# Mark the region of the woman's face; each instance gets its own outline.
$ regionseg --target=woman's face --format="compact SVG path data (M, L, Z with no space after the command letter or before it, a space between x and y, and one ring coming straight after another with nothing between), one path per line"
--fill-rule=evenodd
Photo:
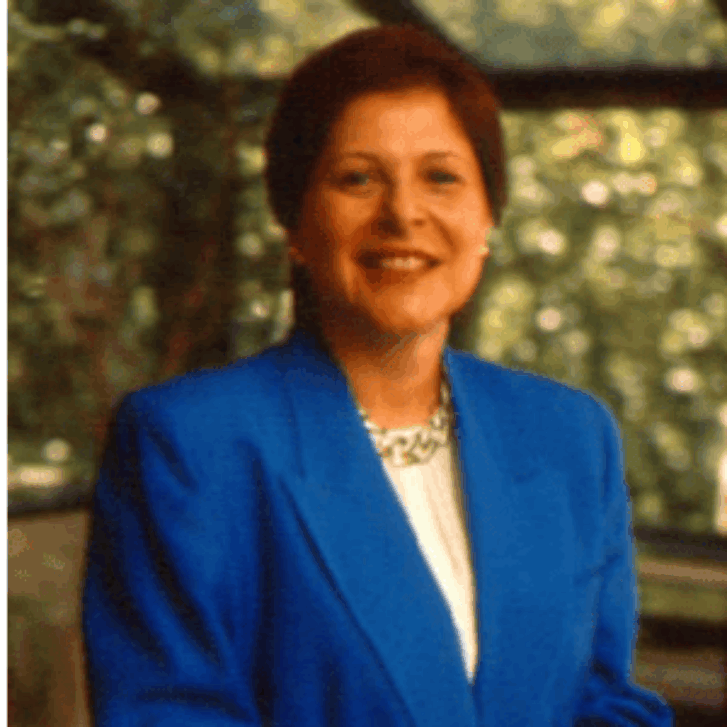
M346 107L332 129L328 147L323 151L302 206L298 226L289 236L292 257L305 266L322 304L322 315L333 306L338 313L365 319L379 331L401 335L432 332L445 324L465 304L477 286L486 254L482 249L492 222L485 187L474 149L443 93L428 88L404 91L375 93L357 98Z

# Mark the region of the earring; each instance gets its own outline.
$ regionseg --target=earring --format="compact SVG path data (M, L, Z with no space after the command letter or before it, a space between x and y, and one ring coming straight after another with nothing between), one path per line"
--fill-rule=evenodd
M290 246L288 249L288 254L291 261L300 265L304 264L303 256L297 248Z
M488 241L490 236L490 231L488 231L484 237L483 243L479 249L479 253L484 256L488 255L490 250L488 245Z

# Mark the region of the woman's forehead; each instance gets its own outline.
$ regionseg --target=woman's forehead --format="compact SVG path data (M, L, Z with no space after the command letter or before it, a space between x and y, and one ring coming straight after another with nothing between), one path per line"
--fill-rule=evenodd
M343 110L331 129L328 147L329 156L336 158L355 155L365 156L378 153L395 157L406 156L437 156L456 155L471 161L474 155L470 140L454 112L446 95L441 91L429 88L417 88L404 91L370 93L352 100Z

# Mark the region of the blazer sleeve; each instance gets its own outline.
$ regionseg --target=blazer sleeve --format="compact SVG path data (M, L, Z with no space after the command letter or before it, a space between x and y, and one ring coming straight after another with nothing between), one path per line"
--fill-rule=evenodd
M602 411L607 420L605 428L605 470L603 491L604 557L602 561L602 583L596 615L595 633L589 674L576 710L575 727L672 727L674 723L673 710L659 695L633 683L631 677L633 651L638 631L638 609L630 496L624 477L623 453L619 428L610 410L603 406Z
M230 548L245 548L224 510L222 488L230 485L213 470L202 488L205 458L190 445L180 446L154 406L145 407L131 395L125 399L117 413L94 493L92 524L83 597L83 622L92 710L96 727L180 727L237 727L260 724L253 685L254 665L253 636L257 615L254 597L244 605L244 593L234 593L239 583L255 582L254 574L234 571L247 556L230 558ZM255 478L253 466L246 472L244 461L234 473L238 488ZM237 628L244 637L232 638ZM202 436L199 449L208 446Z

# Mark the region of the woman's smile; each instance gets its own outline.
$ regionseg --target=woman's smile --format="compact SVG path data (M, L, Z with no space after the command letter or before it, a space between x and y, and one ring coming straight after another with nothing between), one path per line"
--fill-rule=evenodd
M387 256L383 257L373 256L362 258L361 265L365 268L372 271L383 270L390 270L402 272L419 272L430 269L438 264L425 258L414 255L406 256Z
M393 257L381 258L369 265L363 265L367 282L374 289L379 289L391 286L413 286L420 282L424 277L429 275L439 264L419 257L411 256L409 257Z
M414 283L441 265L441 260L417 250L387 250L383 249L363 253L358 259L358 263L363 269L367 282L372 286L382 286Z

